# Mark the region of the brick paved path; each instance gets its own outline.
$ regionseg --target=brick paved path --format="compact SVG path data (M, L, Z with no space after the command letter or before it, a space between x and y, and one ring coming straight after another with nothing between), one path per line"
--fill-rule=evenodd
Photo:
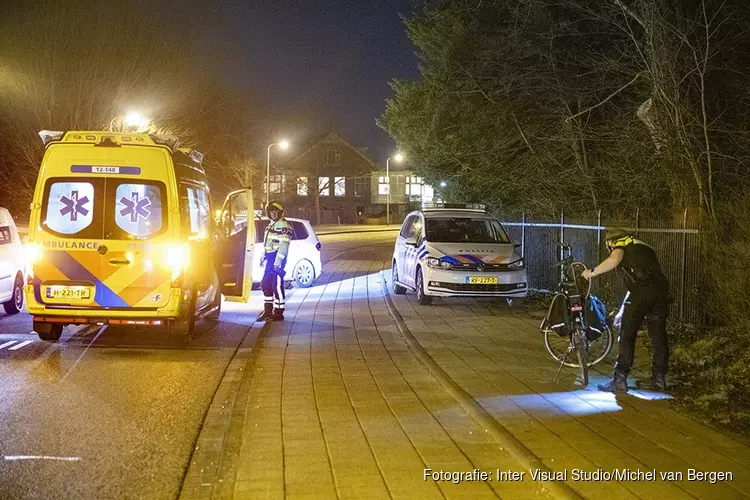
M542 337L538 329L539 321L521 310L517 312L500 301L484 299L437 299L432 306L418 306L413 295L391 297L412 334L445 371L553 470L577 468L589 471L625 468L662 472L683 471L684 481L577 482L568 482L581 496L616 498L741 498L750 496L750 447L741 439L718 432L674 410L666 400L653 400L654 395L637 391L618 397L597 391L594 384L607 380L612 368L611 362L597 368L588 390L575 390L575 370L566 368L557 384L553 383L557 367L545 350ZM687 473L690 468L703 471L732 471L734 481L714 484L702 481L687 481ZM643 374L650 362L646 352L639 352L638 362Z
M350 248L365 244L326 265L326 271L314 288L293 291L288 298L287 322L253 327L217 393L183 485L182 498L549 498L551 493L541 482L533 482L524 464L512 457L500 439L462 407L406 343L389 311L382 292L380 269L389 267L393 241L385 234L369 245L357 235L349 235ZM545 351L536 320L523 311L494 301L461 299L437 300L432 307L417 306L412 294L391 297L407 329L442 370L552 471L579 468L588 471L622 469L663 472L697 470L732 471L733 482L641 481L614 482L566 481L578 495L588 498L741 498L750 495L750 448L737 438L717 432L673 410L669 402L652 400L640 393L616 398L593 390L575 390L572 370L566 370L558 383L553 383L556 367ZM523 481L461 482L424 480L424 470L470 471L476 468L493 473L497 470L527 471ZM592 383L605 379L606 365Z

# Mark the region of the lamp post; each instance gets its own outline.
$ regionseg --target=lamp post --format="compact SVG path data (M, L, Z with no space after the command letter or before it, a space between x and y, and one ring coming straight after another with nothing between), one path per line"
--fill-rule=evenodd
M386 162L386 177L387 181L386 208L386 225L390 225L390 179L389 164L392 159L398 162L403 161L404 157L402 154L398 153L392 157L389 157Z
M285 151L289 146L289 142L283 139L281 142L275 143L270 144L267 149L267 161L266 184L266 202L270 201L270 158L271 148L274 146L278 146Z
M109 131L114 131L115 122L119 120L121 131L126 132L128 128L134 127L136 132L147 131L151 121L146 117L137 112L130 112L125 116L117 116L113 117L109 124Z

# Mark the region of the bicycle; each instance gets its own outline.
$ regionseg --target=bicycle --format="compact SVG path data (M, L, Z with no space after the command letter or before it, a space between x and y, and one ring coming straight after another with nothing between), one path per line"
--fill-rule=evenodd
M553 381L557 382L563 366L579 368L581 381L584 388L588 385L588 368L598 363L608 355L612 348L613 336L606 318L597 325L587 325L586 310L592 307L592 303L599 304L599 300L590 295L591 283L580 275L587 267L582 263L574 260L570 245L563 243L558 245L562 252L562 259L554 266L560 269L560 279L555 296L549 310L540 327L544 337L545 346L550 355L561 364ZM551 318L556 301L563 301L559 309L563 313L561 318ZM574 359L568 360L574 352Z

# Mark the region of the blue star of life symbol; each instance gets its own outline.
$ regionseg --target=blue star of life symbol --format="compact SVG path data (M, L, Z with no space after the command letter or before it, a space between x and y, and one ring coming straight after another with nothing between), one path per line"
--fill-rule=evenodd
M148 207L152 204L147 196L141 199L139 193L132 191L130 200L124 196L118 201L126 207L120 210L120 215L124 217L130 216L130 222L137 223L140 217L147 219L151 213Z
M90 211L83 206L90 202L87 196L79 198L77 189L71 192L70 198L63 195L60 200L64 207L59 210L60 214L63 216L70 214L70 222L76 222L79 214L86 216Z

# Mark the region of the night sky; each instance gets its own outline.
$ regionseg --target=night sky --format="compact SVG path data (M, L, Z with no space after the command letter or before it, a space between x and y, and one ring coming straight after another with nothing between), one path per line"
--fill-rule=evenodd
M356 145L369 148L376 159L381 161L396 148L392 139L375 124L375 119L384 111L384 100L392 95L388 81L394 78L412 79L418 77L418 62L399 15L410 17L414 14L413 0L341 1L280 0L270 1L223 0L208 7L205 3L189 2L169 7L168 17L193 33L194 49L217 65L227 80L249 94L258 105L258 116L271 139L286 135L298 145L333 127Z

